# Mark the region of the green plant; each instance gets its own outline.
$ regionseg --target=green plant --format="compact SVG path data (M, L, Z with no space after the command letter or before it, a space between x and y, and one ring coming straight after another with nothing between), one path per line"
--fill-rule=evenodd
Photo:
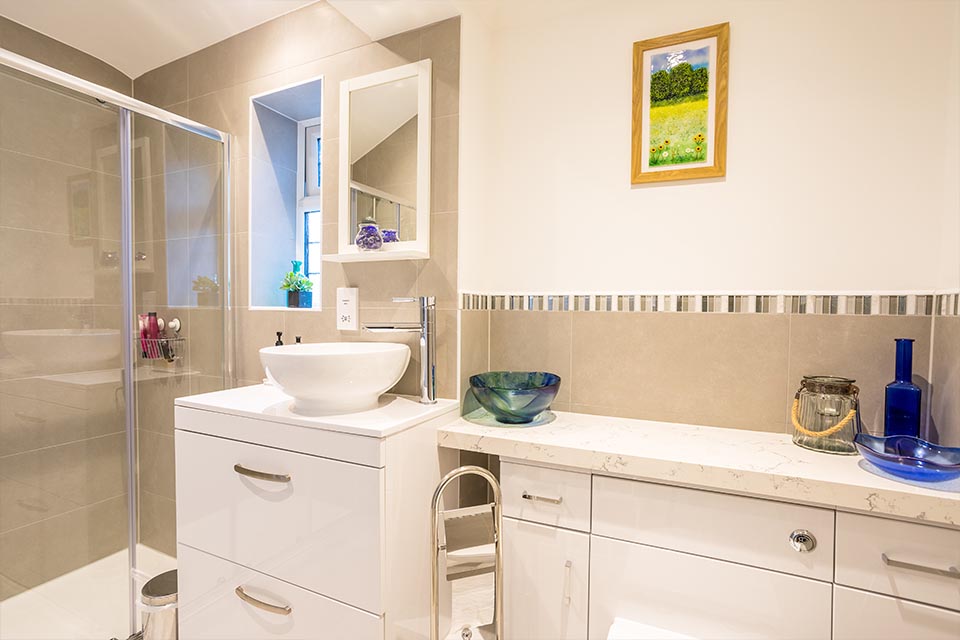
M292 270L286 274L279 288L287 291L311 291L313 286L313 282L301 273L302 266L302 262L294 260L292 263Z
M193 282L192 290L198 292L215 292L219 291L219 284L216 279L216 276L212 279L205 276L198 276Z

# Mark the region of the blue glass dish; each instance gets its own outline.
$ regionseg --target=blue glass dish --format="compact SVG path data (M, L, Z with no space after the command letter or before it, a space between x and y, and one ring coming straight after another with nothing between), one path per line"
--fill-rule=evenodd
M951 480L960 476L960 448L953 448L934 445L916 437L899 435L886 437L879 437L861 433L855 436L854 442L862 456L877 467L893 475L916 481L931 482Z
M530 372L497 371L473 375L469 382L476 398L482 407L495 416L498 421L509 424L524 424L533 421L539 414L548 409L555 398L560 387L561 379L558 375L546 372Z

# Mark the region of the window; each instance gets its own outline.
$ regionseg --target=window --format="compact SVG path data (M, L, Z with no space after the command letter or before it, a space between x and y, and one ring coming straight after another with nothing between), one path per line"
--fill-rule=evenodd
M267 308L286 307L289 303L287 292L278 287L293 262L300 261L302 272L314 282L313 308L319 309L321 281L323 236L322 197L322 128L323 78L315 78L305 82L280 88L251 97L250 108L251 144L249 156L250 250L250 308Z
M298 173L297 236L298 258L302 259L304 272L316 285L321 277L322 261L322 167L322 127L320 118L298 122Z

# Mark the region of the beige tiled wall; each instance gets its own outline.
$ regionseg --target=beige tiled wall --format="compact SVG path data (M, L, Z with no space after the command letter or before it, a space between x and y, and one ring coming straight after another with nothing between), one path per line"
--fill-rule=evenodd
M0 331L40 329L118 328L120 320L119 271L101 260L102 252L116 250L119 239L119 181L115 156L106 151L117 146L117 112L5 74L0 74ZM71 363L71 353L48 360L15 356L6 342L0 340L0 600L124 548L127 536L123 405L117 403L121 375L90 375ZM0 47L129 94L131 80L105 63L0 17ZM97 364L100 369L120 365L117 358Z
M932 439L948 446L960 447L960 317L937 317L934 321L934 341L931 366L933 387L932 394L930 429L929 434Z
M459 19L453 19L375 43L325 2L319 2L257 27L135 79L134 96L234 134L233 181L234 289L237 312L238 377L243 384L259 383L263 375L257 350L274 342L276 331L282 331L289 342L298 334L306 341L373 339L360 333L337 333L332 308L337 286L360 287L361 321L385 319L416 320L416 308L391 303L393 296L430 295L438 296L438 393L449 397L456 393L456 303L459 70ZM342 80L425 58L434 62L432 178L432 258L426 261L349 264L326 263L321 285L313 296L323 311L250 310L247 273L250 237L247 175L250 96L323 75L325 83L323 111L324 125L323 166L324 236L325 252L333 251L336 235L338 169L339 85ZM411 363L411 372L397 387L401 392L416 393L416 362ZM406 340L415 348L415 340L397 335L387 340Z
M855 378L861 390L863 420L869 431L882 432L883 387L893 377L894 337L915 338L915 374L925 382L930 355L931 317L662 313L469 311L472 326L484 326L483 314L489 314L489 369L545 369L558 373L564 380L556 407L561 410L776 432L790 432L788 409L802 375L829 374ZM463 360L463 378L483 368L486 361L475 357ZM482 350L482 330L477 330L469 345L465 330L463 353Z
M232 239L234 250L233 294L236 305L237 372L240 384L258 384L263 376L258 350L275 342L275 332L281 330L289 343L298 335L306 342L374 339L367 335L337 331L332 310L336 286L360 287L361 321L417 320L417 309L392 303L393 296L437 295L439 395L451 398L456 393L457 319L456 303L459 74L459 20L451 20L375 43L326 3L318 2L143 75L134 82L134 96L233 134L232 179ZM335 252L338 180L339 85L342 80L425 58L434 59L432 214L431 260L343 265L328 262L314 297L323 311L249 309L249 217L250 97L320 76L325 77L323 163L324 252ZM185 330L190 346L189 367L202 375L139 384L141 480L140 540L168 553L175 552L172 440L173 427L172 404L175 397L217 388L217 368L224 361L216 339L219 329L217 314L200 315L203 310L191 309ZM209 165L213 158L169 133L164 141L166 215L176 210L170 198L182 197L182 189L176 189L177 172ZM402 392L417 393L418 349L416 339L399 334L378 339L408 342L415 356L398 388ZM156 251L171 260L175 252L169 240ZM168 284L161 280L151 284L160 293ZM203 232L185 227L180 237ZM196 222L192 214L184 224Z

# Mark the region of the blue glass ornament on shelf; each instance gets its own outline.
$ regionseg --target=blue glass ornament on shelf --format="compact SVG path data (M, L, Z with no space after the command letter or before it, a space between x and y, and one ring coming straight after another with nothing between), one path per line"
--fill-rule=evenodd
M399 242L398 231L394 229L382 229L383 243Z
M895 380L887 385L885 391L885 411L884 436L904 436L919 437L921 410L921 389L912 382L912 371L913 339L899 338L896 341L896 363Z
M382 248L384 241L383 235L381 234L379 226L373 218L365 218L359 225L359 229L354 241L360 251L377 251Z

